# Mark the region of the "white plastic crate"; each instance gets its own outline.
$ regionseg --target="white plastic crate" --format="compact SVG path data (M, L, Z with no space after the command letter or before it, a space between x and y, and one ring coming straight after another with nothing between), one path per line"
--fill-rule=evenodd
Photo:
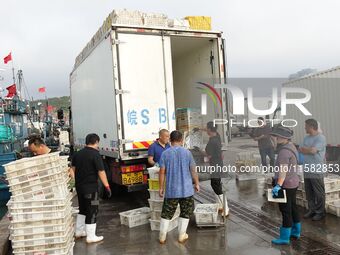
M337 201L328 202L326 205L327 213L333 214L334 215L338 217L340 217L340 200L335 200Z
M149 222L150 221L151 230L154 231L160 231L160 220L151 220L150 218ZM177 226L178 228L178 217L174 217L170 222L169 224L168 231L169 232L176 228Z
M58 227L60 228L56 228L52 229L55 231L48 231L32 233L16 234L18 233L14 231L10 231L10 238L15 240L20 241L27 239L34 239L49 238L58 237L63 235L68 231L74 229L75 225L74 221L71 219L65 224Z
M326 202L332 202L330 201L340 200L340 190L335 190L337 191L326 191ZM308 199L306 197L306 193L303 189L303 198L304 200Z
M72 194L70 191L68 195L65 200L65 198L45 199L37 200L31 200L17 201L13 202L12 198L7 204L7 207L11 209L25 209L36 208L52 206L57 206L61 205L62 206L66 204L66 202L71 200L72 198Z
M158 200L148 199L148 200L150 207L151 211L158 210L162 210L163 202L163 200Z
M70 241L64 244L56 245L54 245L59 247L51 248L45 248L41 250L33 250L23 251L23 249L22 248L13 250L13 254L18 255L63 255L73 255L73 250L75 243L74 241Z
M48 166L44 165L37 166L20 170L16 172L8 173L6 173L6 177L10 185L20 184L20 183L37 179L48 175L55 174L63 172L65 172L65 167L61 165L56 161L55 162L51 162Z
M9 228L10 234L10 235L15 236L32 235L43 234L47 234L57 232L66 231L69 226L75 224L75 219L69 215L65 218L63 223L57 224L51 224L45 223L44 225L36 226L23 227L19 228L17 227L13 227L11 224Z
M131 210L124 212L119 213L120 217L120 221L122 225L125 225L131 228L142 225L148 224L148 221L150 218L151 217L150 208L146 207L142 207L137 209Z
M46 238L29 239L23 240L17 240L13 239L11 240L13 249L19 249L21 248L26 250L33 249L38 246L43 246L47 247L57 245L68 243L73 237L74 233L74 229L70 227L67 231L56 237Z
M190 29L190 25L188 20L182 19L168 19L168 26L172 28L185 29Z
M19 242L20 245L14 246L12 245L12 247L15 252L14 254L26 254L24 255L30 254L34 255L41 254L49 254L47 255L54 254L69 254L73 251L74 241L74 233L73 231L68 233L65 236L65 241L59 242L55 241L54 243L48 243L41 245L25 245L27 246L22 245L22 242ZM12 244L15 244L13 242L12 240Z
M42 166L51 162L58 161L59 159L59 152L55 152L57 153L52 153L38 156L29 158L25 158L11 162L5 165L4 166L6 174L6 175L11 173L30 168L34 168L36 166Z
M47 199L62 198L66 198L70 192L67 186L67 182L65 183L64 181L60 181L60 183L56 183L55 182L53 186L46 187L36 191L24 193L17 195L12 195L11 199L14 201L34 200L35 199Z
M159 194L159 190L152 190L148 189L150 195L150 199L153 200L164 200L164 197L160 197Z
M71 202L69 198L67 200L66 198L64 204L60 205L50 205L38 207L24 207L18 208L20 207L13 208L11 207L11 203L8 203L9 207L8 206L8 211L11 213L30 213L47 212L51 212L60 210L64 208L72 206L72 200Z
M110 15L111 19L113 24L135 25L142 26L143 24L143 13L138 11L122 10L114 10Z
M197 204L195 209L194 212L197 225L198 224L212 223L216 223L218 220L218 213L219 205L217 204Z
M55 210L50 210L46 209L45 211L33 212L14 212L14 210L10 210L9 214L13 220L17 221L32 220L47 220L51 218L63 218L69 215L69 214L71 210L71 203L68 204L68 205L60 207L56 207Z
M49 187L54 186L57 184L64 185L68 183L69 179L69 177L65 174L62 174L58 175L51 175L46 179L42 178L34 182L32 182L32 184L28 186L27 185L22 186L19 184L20 185L10 186L10 188L9 189L13 196L24 194L31 192L39 191L45 188Z
M147 169L149 176L150 179L159 179L159 172L160 168L155 166L153 167L147 168Z
M237 155L237 160L241 161L250 160L254 160L254 153L252 152L239 152Z

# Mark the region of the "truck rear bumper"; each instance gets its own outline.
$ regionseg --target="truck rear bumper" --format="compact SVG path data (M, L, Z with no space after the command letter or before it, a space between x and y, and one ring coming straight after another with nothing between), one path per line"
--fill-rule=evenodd
M127 185L125 186L128 192L132 192L137 191L146 190L148 185L146 184L134 184L132 185Z

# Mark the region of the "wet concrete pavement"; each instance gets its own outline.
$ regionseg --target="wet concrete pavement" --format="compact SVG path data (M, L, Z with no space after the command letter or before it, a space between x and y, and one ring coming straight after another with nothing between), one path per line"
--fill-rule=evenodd
M260 175L257 180L238 182L234 179L223 179L224 186L227 190L230 210L230 215L224 227L214 228L197 228L193 217L190 223L188 231L189 239L184 245L177 243L177 229L169 233L166 245L160 245L157 240L159 232L151 231L149 224L131 229L120 225L119 212L140 207L147 206L148 192L123 193L114 197L109 201L102 201L98 218L98 233L105 236L103 243L87 245L84 240L77 240L73 254L89 254L93 255L98 254L102 255L111 254L188 254L224 254L237 255L250 254L254 255L261 254L340 254L340 219L329 214L323 221L315 222L308 220L303 220L303 228L302 239L293 241L289 246L273 246L270 240L277 236L281 218L276 204L267 203L263 193L264 178ZM246 150L258 151L250 139L234 139L225 154L225 163L233 163L238 152ZM202 181L202 192L195 196L197 203L211 203L214 199L209 181ZM301 207L301 214L305 211Z

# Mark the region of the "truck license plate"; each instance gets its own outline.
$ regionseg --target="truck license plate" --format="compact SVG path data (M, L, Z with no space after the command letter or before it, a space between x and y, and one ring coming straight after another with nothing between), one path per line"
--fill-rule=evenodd
M137 183L143 183L143 171L139 171L141 172L135 172L122 174L122 184L125 185L129 185Z

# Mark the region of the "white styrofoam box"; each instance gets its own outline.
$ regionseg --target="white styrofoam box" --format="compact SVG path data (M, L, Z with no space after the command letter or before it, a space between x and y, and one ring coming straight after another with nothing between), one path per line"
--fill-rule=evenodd
M69 176L65 173L58 173L60 174L55 174L49 175L39 179L37 179L34 181L27 182L20 184L9 186L10 191L14 196L31 192L39 191L39 190L52 186L56 184L64 184L68 183L69 179Z
M143 26L143 13L138 11L122 10L114 10L110 15L113 24L133 25Z
M60 183L56 182L52 185L47 187L45 187L39 190L29 192L16 195L12 195L11 198L14 201L19 201L30 200L39 199L37 200L45 199L62 198L66 198L70 191L69 191L67 186L67 182L65 183L64 181L60 181Z
M6 171L6 175L13 172L22 170L23 169L31 168L33 167L42 165L47 164L53 161L57 161L59 158L59 152L55 152L57 153L53 153L42 155L37 156L29 158L25 158L14 161L4 165L5 171Z
M188 20L184 19L180 19L174 18L176 19L168 19L168 26L172 28L186 29L190 29L190 25Z
M61 166L59 161L54 161L47 164L36 166L30 168L26 168L15 172L10 173L6 173L6 177L9 183L9 185L13 185L18 184L22 182L28 181L40 178L48 175L55 174L65 171L65 168Z
M152 166L154 167L147 168L150 180L151 179L159 179L159 172L160 168L156 166Z
M326 209L327 213L333 214L334 215L338 217L340 217L340 200L335 200L337 201L334 201L326 203Z
M155 211L151 211L151 219L154 220L161 220L161 216L162 210L153 210ZM174 218L178 218L180 214L180 208L178 205L178 208L177 208L173 217Z
M148 224L148 220L150 219L151 215L150 208L146 207L141 207L143 208L140 208L119 213L120 217L120 221L122 225L125 225L131 228L142 225Z
M70 143L69 139L69 135L68 131L60 131L59 138L59 143L62 145L69 145Z
M168 25L168 21L167 16L163 14L149 13L143 15L143 22L145 26L154 27L167 27Z
M148 189L150 195L150 199L155 200L164 200L164 197L160 197L159 194L159 190L152 190Z
M212 223L216 223L218 219L218 213L219 205L217 204L197 204L195 209L194 212L197 225L198 224Z
M160 220L151 220L150 218L149 222L150 221L151 230L154 231L160 231ZM170 232L177 227L178 227L178 217L175 218L174 218L170 221L168 229L167 233L168 232Z
M148 200L150 207L151 211L158 210L162 210L163 202L163 200L158 200L148 199Z

